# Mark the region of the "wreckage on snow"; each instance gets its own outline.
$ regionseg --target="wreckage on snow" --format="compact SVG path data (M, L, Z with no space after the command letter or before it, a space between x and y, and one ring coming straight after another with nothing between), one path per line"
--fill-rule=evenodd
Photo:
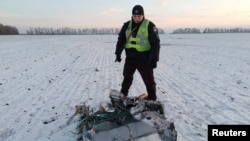
M104 102L100 104L100 107L97 107L98 111L94 111L86 105L75 106L75 115L79 114L81 118L78 123L77 128L79 135L77 139L79 141L147 141L152 140L167 141L177 141L177 133L175 129L174 124L166 119L164 113L164 105L159 101L142 100L144 98L136 97L124 97L119 91L115 90L110 90L110 98L111 102Z

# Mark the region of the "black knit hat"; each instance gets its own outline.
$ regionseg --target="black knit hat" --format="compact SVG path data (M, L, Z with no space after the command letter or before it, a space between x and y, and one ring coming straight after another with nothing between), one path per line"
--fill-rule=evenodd
M132 15L144 15L144 11L142 6L140 5L135 5L132 10Z

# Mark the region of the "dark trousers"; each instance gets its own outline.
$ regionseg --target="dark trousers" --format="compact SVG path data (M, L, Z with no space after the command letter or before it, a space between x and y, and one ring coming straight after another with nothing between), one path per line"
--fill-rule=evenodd
M121 93L122 93L126 96L128 95L129 89L132 84L133 80L133 76L136 70L139 72L143 80L147 90L149 100L156 100L157 96L156 95L156 84L154 78L153 69L151 66L149 61L137 61L126 59L125 61L123 73L124 78L122 84Z

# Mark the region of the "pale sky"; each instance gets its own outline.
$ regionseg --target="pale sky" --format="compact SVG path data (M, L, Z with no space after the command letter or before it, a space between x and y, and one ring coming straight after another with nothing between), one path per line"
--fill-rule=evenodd
M145 17L155 23L157 27L168 30L170 29L190 27L202 28L211 27L245 27L250 28L250 0L89 0L91 1L83 0L0 0L0 23L17 27L20 30L25 30L31 27L47 27L58 28L62 27L79 28L98 27L96 28L111 27L120 28L124 22L130 19L133 6L139 4L143 6L144 8Z

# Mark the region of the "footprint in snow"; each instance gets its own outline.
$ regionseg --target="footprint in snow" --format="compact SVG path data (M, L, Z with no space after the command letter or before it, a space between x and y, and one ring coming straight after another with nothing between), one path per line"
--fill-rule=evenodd
M53 122L59 118L57 117L51 117L51 118L43 120L43 124L48 124L52 122Z
M1 130L0 128L0 139L1 141L5 139L10 136L11 136L16 133L14 129L9 129Z

